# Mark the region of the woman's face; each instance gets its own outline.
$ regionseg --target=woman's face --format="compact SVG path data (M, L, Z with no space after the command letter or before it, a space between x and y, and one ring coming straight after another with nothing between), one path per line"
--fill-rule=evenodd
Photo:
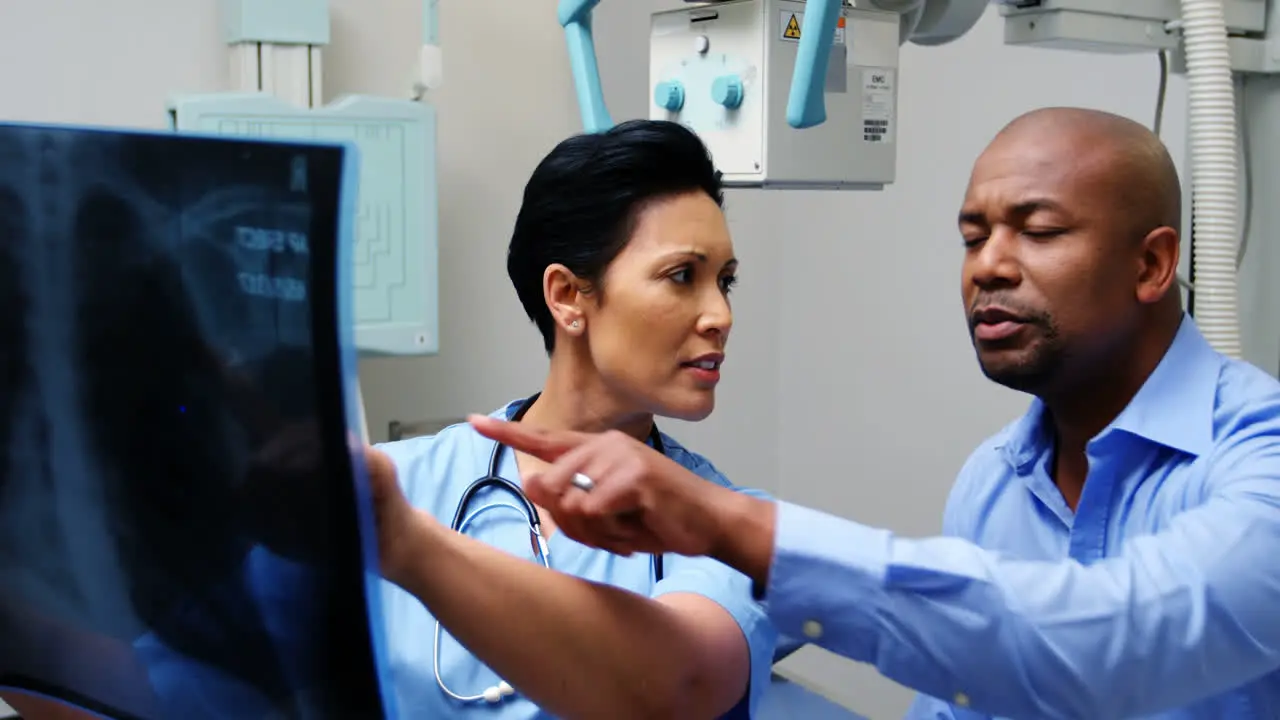
M700 190L651 201L638 212L630 241L605 271L601 293L588 295L582 306L585 336L592 361L611 395L635 411L687 420L701 420L712 412L732 319L728 293L736 278L737 262L723 212L710 197Z

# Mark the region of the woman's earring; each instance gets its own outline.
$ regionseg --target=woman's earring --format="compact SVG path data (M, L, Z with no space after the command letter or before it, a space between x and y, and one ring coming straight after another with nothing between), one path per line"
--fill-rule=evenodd
M571 328L576 329L579 327L579 322L576 318L575 320L571 321L570 326Z

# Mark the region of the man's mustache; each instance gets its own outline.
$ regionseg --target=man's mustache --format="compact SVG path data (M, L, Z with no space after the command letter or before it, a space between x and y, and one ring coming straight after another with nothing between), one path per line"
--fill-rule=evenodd
M968 307L967 320L971 333L983 318L993 315L1023 323L1044 326L1047 322L1047 318L1044 312L1028 307L1022 303L997 296L980 296Z

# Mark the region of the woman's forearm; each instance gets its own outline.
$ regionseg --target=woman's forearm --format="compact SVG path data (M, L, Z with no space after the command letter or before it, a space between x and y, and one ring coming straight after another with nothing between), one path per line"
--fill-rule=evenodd
M710 718L719 712L700 672L699 651L684 618L670 606L639 595L544 568L428 521L420 524L421 536L414 544L418 560L404 570L397 582L423 602L449 633L523 695L551 713L564 718Z

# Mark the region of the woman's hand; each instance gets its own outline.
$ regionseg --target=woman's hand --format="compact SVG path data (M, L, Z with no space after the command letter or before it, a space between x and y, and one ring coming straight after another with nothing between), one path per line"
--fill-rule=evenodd
M411 565L431 539L430 531L439 527L434 518L412 506L400 487L394 462L384 453L371 447L365 447L365 460L370 482L378 539L381 573L390 582L405 588L409 581Z
M317 427L310 423L288 428L270 442L258 456L245 487L245 507L258 539L274 551L286 557L322 562L332 555L333 524L348 520L326 504L321 484L326 481ZM426 531L438 525L429 515L412 507L400 487L394 462L384 452L365 446L364 456L369 478L376 522L381 574L390 581L403 587L409 565L432 538Z

